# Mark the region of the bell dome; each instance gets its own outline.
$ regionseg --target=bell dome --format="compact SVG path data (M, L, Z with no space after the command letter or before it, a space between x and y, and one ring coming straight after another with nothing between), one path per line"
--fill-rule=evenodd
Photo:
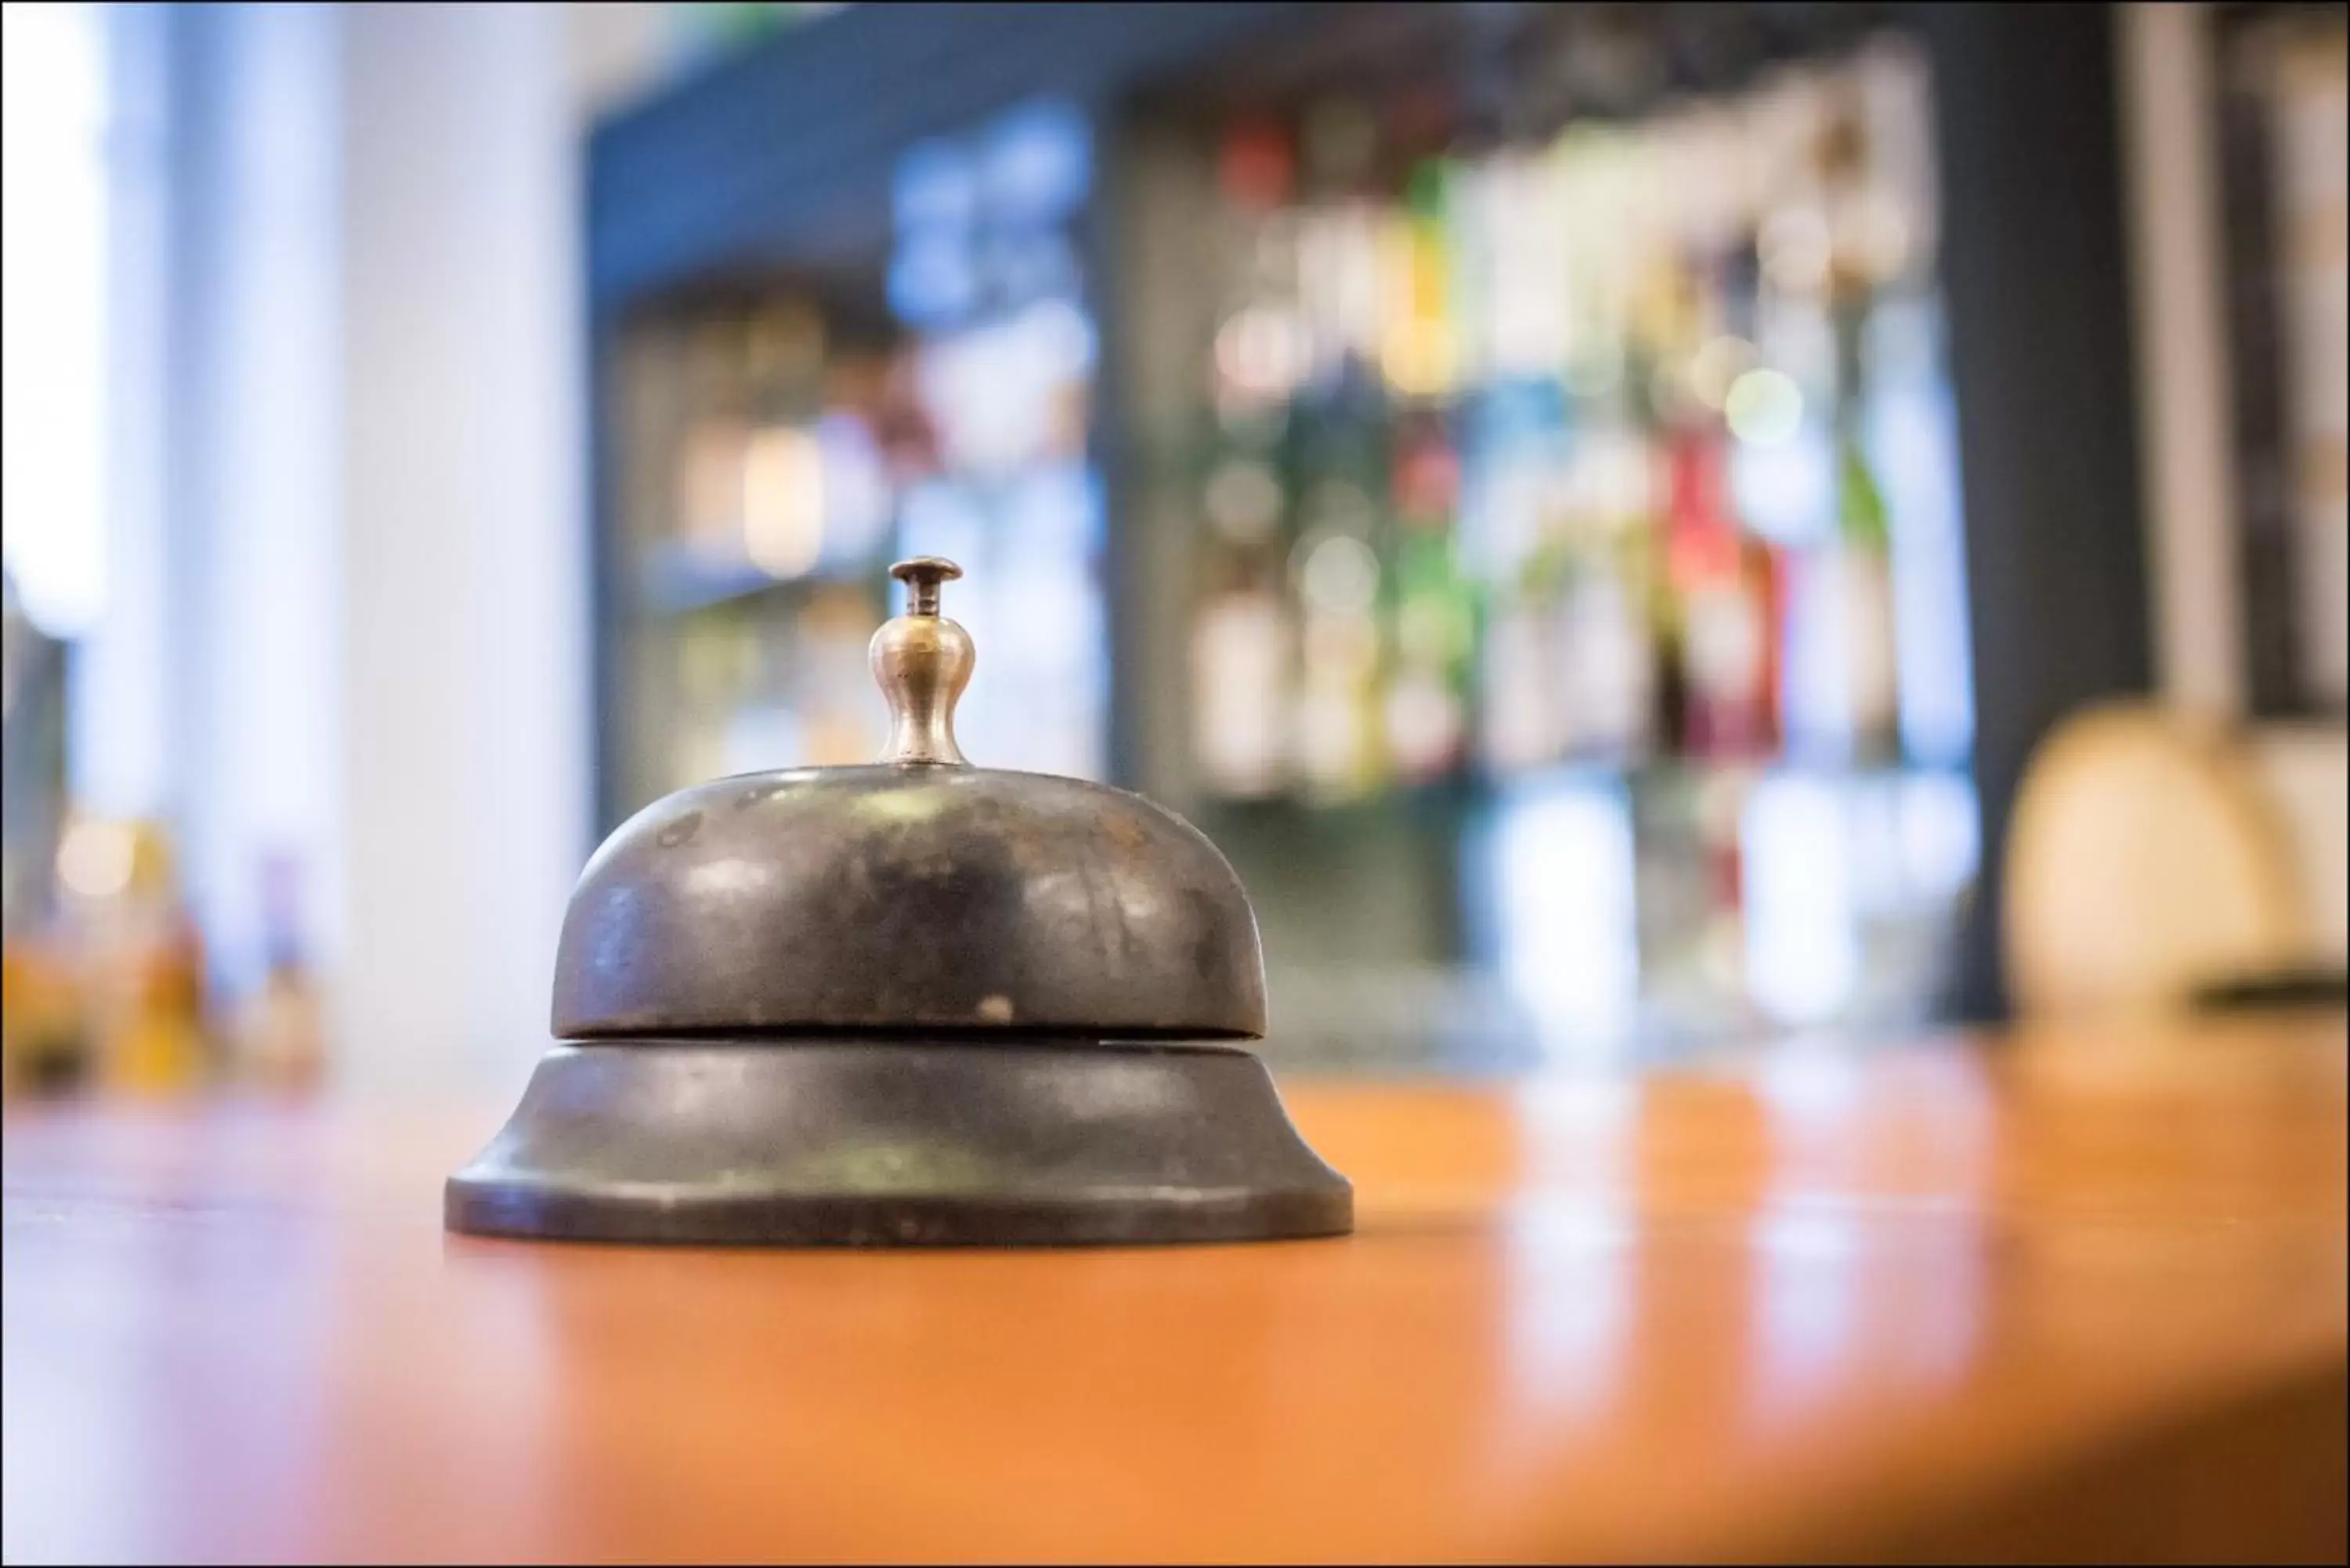
M804 1033L876 1031L1149 1038L1256 1038L1265 1031L1264 980L1256 924L1239 879L1211 841L1170 813L1128 792L1070 778L947 764L910 763L755 774L715 781L667 796L621 826L590 860L570 901L556 953L553 1030L562 1039L697 1033Z
M1132 793L1072 778L971 767L953 736L952 711L975 663L969 634L939 613L940 585L961 575L951 562L923 556L892 568L910 587L910 610L876 633L869 659L892 712L891 739L879 764L735 775L671 794L623 824L592 857L572 896L557 949L553 1032L565 1040L717 1032L776 1034L869 1032L1201 1039L1261 1037L1265 1028L1264 982L1257 928L1240 880L1210 840L1170 812Z

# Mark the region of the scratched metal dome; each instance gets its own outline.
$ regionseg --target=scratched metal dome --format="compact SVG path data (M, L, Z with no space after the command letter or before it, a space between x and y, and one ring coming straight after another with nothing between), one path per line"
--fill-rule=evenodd
M1210 840L1171 813L1132 793L1072 778L970 766L955 745L951 713L973 662L968 635L937 612L938 580L953 573L944 563L909 563L914 613L890 622L873 648L874 669L894 714L891 744L877 765L759 773L708 782L659 800L619 827L591 858L572 897L560 937L553 995L553 1032L565 1040L691 1034L832 1034L904 1031L984 1042L1048 1035L1105 1039L1253 1039L1265 1031L1264 980L1256 923L1239 879Z
M703 1033L826 1033L907 1030L1109 1037L1256 1037L1264 1032L1264 985L1256 925L1239 880L1210 841L1171 814L1132 794L1074 779L962 766L900 764L747 774L689 788L656 803L619 827L590 861L567 908L556 960L552 1025L561 1039Z

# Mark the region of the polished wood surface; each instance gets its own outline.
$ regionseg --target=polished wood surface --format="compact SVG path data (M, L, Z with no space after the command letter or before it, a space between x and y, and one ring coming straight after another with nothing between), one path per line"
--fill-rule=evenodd
M534 1245L444 1236L439 1180L489 1135L503 1106L426 1116L362 1109L12 1112L5 1127L5 1555L16 1561L376 1558L1538 1559L1568 1556L2294 1556L2344 1552L2345 1023L2334 1013L2281 1021L2051 1033L1868 1050L1801 1042L1641 1076L1569 1073L1499 1085L1286 1085L1298 1122L1359 1188L1359 1235L1298 1244L1059 1252L762 1253Z

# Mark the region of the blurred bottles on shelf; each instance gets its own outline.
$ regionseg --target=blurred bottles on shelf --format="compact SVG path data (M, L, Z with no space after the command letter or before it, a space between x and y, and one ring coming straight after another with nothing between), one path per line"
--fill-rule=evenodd
M68 823L53 863L58 893L55 921L14 942L12 981L24 985L31 1000L26 1033L21 1037L13 1012L10 1023L11 1088L50 1091L83 1088L144 1097L177 1096L213 1081L220 1065L205 1025L205 980L203 942L182 898L169 842L157 824L81 817Z
M966 746L993 764L1099 776L1104 766L1107 659L1098 574L1102 506L1088 449L1096 333L1082 299L1074 226L1090 180L1088 130L1077 110L1047 99L1017 107L969 135L916 146L899 161L892 252L881 275L740 283L667 304L629 325L619 373L619 614L626 672L619 712L625 808L707 776L765 768L864 763L879 751L884 715L864 667L867 639L888 610L887 563L899 554L946 554L971 573L956 611L989 651L989 670L958 715Z
M6 604L5 692L5 913L0 913L0 1092L11 1097L90 1093L150 1099L253 1083L305 1091L320 1082L328 1054L317 986L309 969L294 862L278 857L265 866L261 904L268 960L266 980L244 1000L213 995L204 941L180 879L172 838L161 822L97 816L72 805L62 708L68 647L47 639L17 615L12 588Z
M1322 97L1222 125L1212 155L1220 254L1188 472L1201 561L1191 628L1190 705L1199 775L1210 801L1290 801L1308 810L1431 785L1467 785L1494 811L1596 828L1526 800L1580 791L1623 823L1638 873L1621 878L1621 909L1576 915L1584 934L1499 919L1503 943L1582 963L1603 928L1639 933L1624 1016L1687 1002L1715 1023L1847 1018L1865 987L1851 964L1822 981L1819 953L1866 945L1860 926L1947 921L1970 870L1775 909L1771 918L1854 928L1808 945L1755 930L1752 863L1856 866L1850 847L1909 785L1970 801L1963 583L1934 257L1929 83L1918 55L1890 34L1847 54L1780 69L1735 92L1662 104L1646 117L1569 120L1549 135L1445 143L1441 117L1406 97ZM1932 978L1910 963L1904 994L1866 1000L1923 1012Z
M57 926L55 864L66 811L65 705L67 647L44 634L23 611L12 576L0 572L0 1091L8 1095L63 1093L79 1086L88 1075L88 1050L73 956Z
M81 1005L81 991L69 954L53 936L13 933L0 950L0 1094L44 1096L68 1094L83 1087L88 1076L89 1051Z
M1230 128L1216 165L1232 266L1209 359L1207 454L1197 479L1207 567L1192 693L1201 737L1263 735L1265 714L1289 712L1287 757L1265 742L1207 745L1211 787L1234 795L1348 794L1478 768L1507 775L1573 760L1770 759L1831 741L1849 754L1884 759L1900 754L1892 562L1895 525L1868 431L1870 335L1884 296L1930 305L1931 197L1913 146L1923 134L1923 82L1914 60L1889 45L1724 99L1627 125L1571 124L1547 145L1414 157L1382 142L1401 133L1343 100ZM1792 649L1826 643L1835 701L1793 691ZM1290 689L1269 697L1249 689L1269 676Z
M55 894L47 919L12 926L1 959L6 983L5 1037L0 1037L0 1081L9 1095L50 1096L88 1092L122 1097L168 1099L220 1088L303 1095L322 1085L329 1059L322 997L311 963L296 861L281 855L265 857L261 868L261 919L265 960L263 975L244 994L215 995L208 972L206 944L180 883L170 837L159 823L79 816L69 819L53 858Z

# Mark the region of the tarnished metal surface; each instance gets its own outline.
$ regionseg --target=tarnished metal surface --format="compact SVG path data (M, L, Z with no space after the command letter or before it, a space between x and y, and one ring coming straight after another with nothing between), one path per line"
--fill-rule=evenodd
M1140 795L1071 778L970 767L955 743L951 711L975 663L968 635L939 613L939 585L961 574L951 563L925 556L893 568L910 585L910 609L876 633L870 660L894 717L889 749L879 765L742 774L672 794L624 824L595 854L574 892L558 944L552 1016L561 1044L544 1058L519 1108L485 1152L447 1183L444 1220L452 1230L521 1237L781 1244L1022 1244L1244 1240L1340 1233L1351 1228L1352 1189L1298 1138L1256 1058L1205 1041L1261 1037L1267 1017L1259 932L1239 878L1207 837Z
M563 1038L688 1032L947 1029L988 1035L1254 1037L1264 1031L1263 973L1255 922L1238 878L1205 836L1141 796L1079 780L973 768L867 766L747 775L693 787L658 802L620 827L591 860L573 896L558 945L553 1028Z
M941 585L962 575L951 561L917 556L891 568L909 587L909 609L876 632L869 659L894 722L880 765L740 775L673 794L624 824L593 857L573 896L559 944L552 1012L555 1033L565 1039L705 1031L957 1030L982 1039L1043 1033L1157 1037L1257 1037L1265 1029L1263 966L1254 919L1235 874L1206 837L1143 797L1078 779L970 768L954 740L951 713L976 660L964 628L941 616Z
M1352 1226L1352 1189L1297 1137L1261 1064L1240 1049L1197 1046L1010 1046L977 1053L952 1042L649 1042L557 1047L542 1061L514 1117L482 1156L447 1183L444 1219L452 1231L524 1237L674 1242L876 1245L1044 1244L1253 1240L1343 1233Z

